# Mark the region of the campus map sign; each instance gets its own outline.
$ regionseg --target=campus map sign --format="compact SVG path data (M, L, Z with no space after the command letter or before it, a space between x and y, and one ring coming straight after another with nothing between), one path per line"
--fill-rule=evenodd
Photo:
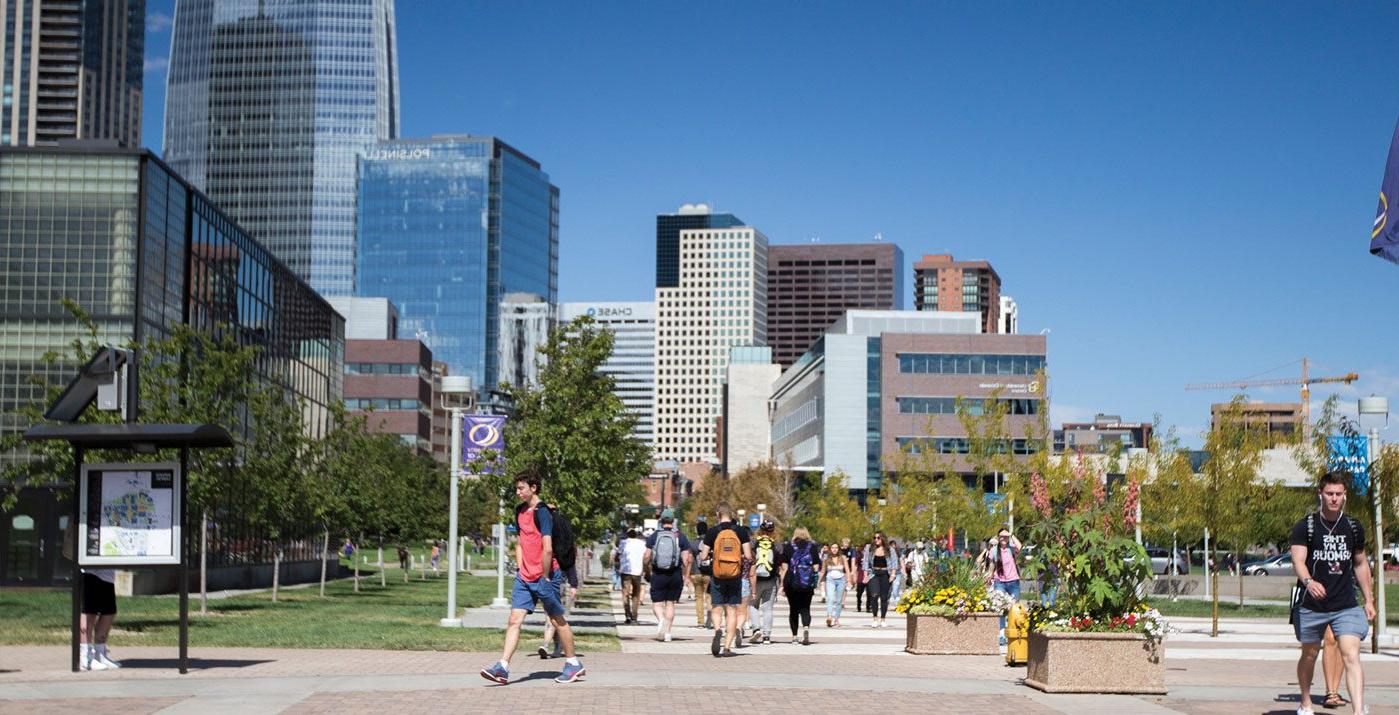
M79 566L103 566L174 565L180 563L180 469L177 463L83 464L79 489L78 560Z

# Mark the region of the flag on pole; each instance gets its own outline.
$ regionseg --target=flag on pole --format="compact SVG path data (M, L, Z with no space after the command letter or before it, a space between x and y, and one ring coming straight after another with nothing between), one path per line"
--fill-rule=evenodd
M1370 253L1394 263L1399 263L1399 214L1392 221L1388 216L1391 202L1399 200L1399 125L1397 125L1392 140L1379 194L1379 202L1373 226Z

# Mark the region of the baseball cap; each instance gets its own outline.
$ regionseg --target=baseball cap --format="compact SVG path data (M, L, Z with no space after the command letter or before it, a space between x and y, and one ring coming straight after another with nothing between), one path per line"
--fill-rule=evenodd
M760 529L765 530L770 530L775 528L775 523L770 520L764 520L760 525Z

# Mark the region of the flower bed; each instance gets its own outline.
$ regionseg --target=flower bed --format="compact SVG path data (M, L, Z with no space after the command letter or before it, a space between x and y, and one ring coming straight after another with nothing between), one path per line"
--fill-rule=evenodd
M1014 600L1003 592L988 590L970 560L958 556L933 560L922 578L901 596L894 610L908 615L906 622L906 651L914 654L999 655L998 637L1000 616L1009 609Z

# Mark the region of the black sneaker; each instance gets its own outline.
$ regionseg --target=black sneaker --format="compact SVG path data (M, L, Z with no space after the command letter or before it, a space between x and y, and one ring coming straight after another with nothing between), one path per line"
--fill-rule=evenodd
M755 630L752 634L751 639L751 643L755 645L760 643L764 637L760 630Z
M718 657L736 657L739 655L730 649L724 648L722 652L718 654Z
M723 634L723 631L719 629L715 629L711 644L711 654L715 657L719 657L721 654Z
M544 646L540 646L537 650L537 654L540 659L548 659L550 656L549 651Z

